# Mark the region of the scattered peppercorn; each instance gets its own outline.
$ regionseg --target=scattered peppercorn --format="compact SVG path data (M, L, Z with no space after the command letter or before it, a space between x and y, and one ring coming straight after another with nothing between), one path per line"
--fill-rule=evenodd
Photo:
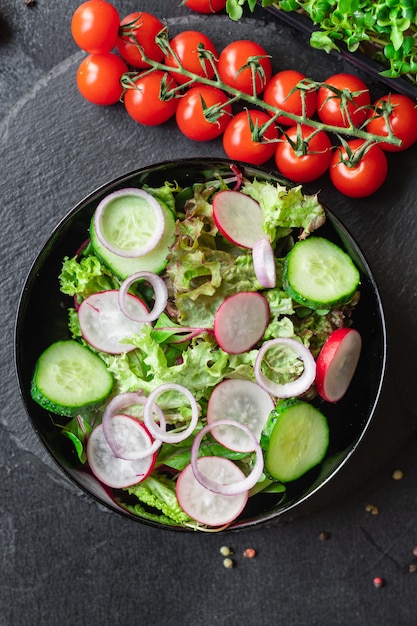
M248 548L244 550L243 555L245 558L249 558L250 559L255 557L256 556L256 552L255 549L251 548Z
M220 553L221 555L227 557L225 556L229 556L234 553L233 552L231 548L227 546L222 546L220 549Z
M417 572L417 564L413 563L409 565L409 573L413 573Z
M379 588L383 587L385 583L385 581L380 577L376 577L373 579L373 583L374 587Z
M24 0L26 6L31 7L31 6L35 6L37 2L37 0Z
M234 567L234 561L230 558L225 558L223 561L223 566L228 569L230 569Z
M392 475L392 478L395 480L400 480L403 478L404 474L402 470L395 470Z
M330 534L326 531L321 531L319 535L319 539L322 541L325 541L329 539L330 538Z
M366 511L371 513L373 515L378 515L379 513L379 508L374 505L370 504L365 507L365 509Z

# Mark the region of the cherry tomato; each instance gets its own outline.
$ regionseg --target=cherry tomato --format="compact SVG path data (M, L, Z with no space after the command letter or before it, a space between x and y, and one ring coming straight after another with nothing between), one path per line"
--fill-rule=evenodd
M196 141L208 141L221 135L229 122L232 112L231 105L227 104L228 98L224 92L217 88L204 85L199 85L192 88L186 92L184 96L180 98L176 112L176 118L177 124L182 133L189 138ZM203 106L207 108L220 105L213 121L209 121L205 116Z
M332 76L324 81L327 85L333 86L337 91L328 87L322 86L318 89L317 98L317 112L320 119L327 124L343 127L349 127L348 112L354 125L358 127L362 125L370 114L370 110L369 106L371 102L369 89L363 81L357 76L345 73L340 73ZM341 92L346 100L346 106L343 108L343 100L340 96Z
M202 33L197 31L189 30L191 31L184 31L175 36L170 42L173 51L177 56L182 66L187 70L197 75L213 78L214 74L213 66L209 59L203 57L200 51L201 46L210 53L213 60L217 59L218 55L217 51L211 39ZM189 81L189 77L176 72L171 73L178 84L183 84ZM174 68L178 66L173 54L170 53L165 56L165 64Z
M122 74L128 71L128 67L121 58L112 53L88 55L80 64L77 73L76 79L78 88L83 97L94 104L103 105L108 105L116 103L121 97L123 90L120 80Z
M190 9L196 12L206 14L212 13L216 13L221 11L225 8L227 0L185 0L184 4Z
M417 141L417 112L416 103L410 98L404 95L398 94L392 94L383 96L373 104L377 109L386 108L388 115L389 124L394 135L402 141L400 146L382 142L378 146L387 151L395 152L407 149ZM388 135L388 128L384 117L377 115L377 113L373 113L367 125L366 130L373 134L384 136Z
M128 86L124 95L124 102L126 110L133 119L141 124L151 126L156 126L164 123L174 115L178 104L178 99L174 97L167 99L161 98L161 93L167 92L177 86L173 78L165 72L159 71L153 71L152 73L140 75L134 80L135 86Z
M251 125L256 128L262 127L262 125L272 121L270 116L263 111L255 110L245 110L236 114L227 126L223 136L223 144L224 150L228 157L233 160L239 160L256 165L261 165L273 157L277 145L274 140L278 140L279 133L274 123L268 127L263 136L263 141L254 141Z
M297 183L306 183L315 180L325 173L329 167L332 156L332 149L331 142L327 134L322 130L318 131L306 125L296 125L287 130L285 134L277 145L275 155L275 159L278 169L284 176ZM303 142L307 143L308 154L297 154L298 143L301 149L304 146Z
M118 32L120 20L118 12L114 6L104 0L87 0L76 9L73 14L71 24L71 31L74 40L79 47L89 53L106 53L113 49L116 45L118 37Z
M296 115L302 115L303 109L302 91L296 86L307 77L299 71L288 69L279 72L273 76L266 86L263 98L266 103L283 110ZM312 117L316 110L317 95L315 89L304 89L305 113L308 118ZM294 121L282 115L277 118L277 124L292 126Z
M265 49L255 42L248 40L238 40L232 42L224 48L220 54L218 65L218 70L221 80L227 85L247 94L253 95L254 91L254 86L253 82L255 77L255 84L256 94L261 93L264 89L272 75L272 63Z
M383 151L377 145L373 145L364 155L357 165L352 167L344 163L341 159L347 159L347 152L345 148L341 146L337 148L333 154L329 169L330 178L335 187L342 193L347 196L357 198L367 197L375 192L382 185L386 178L388 171L388 166L387 159ZM355 139L348 142L349 149L354 152L363 145L363 140Z
M142 52L138 46L142 47L145 56L155 61L162 61L164 53L155 41L156 36L164 27L163 23L152 14L144 12L135 12L126 16L120 23L121 29L117 44L118 51L125 61L136 68L145 68L150 66L143 61L143 56Z

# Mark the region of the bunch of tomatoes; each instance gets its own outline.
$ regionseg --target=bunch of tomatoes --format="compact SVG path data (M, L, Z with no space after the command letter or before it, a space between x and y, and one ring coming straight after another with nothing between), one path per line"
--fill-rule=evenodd
M372 103L369 89L359 77L347 73L335 74L319 84L295 69L286 69L274 74L271 59L266 50L253 40L235 40L219 52L211 39L202 32L187 30L169 39L166 27L156 16L142 11L130 14L121 19L116 8L106 0L86 0L72 15L72 35L78 46L88 53L78 68L77 85L84 98L97 105L109 105L122 101L128 114L138 123L150 126L160 125L174 117L180 132L193 141L209 141L222 136L224 152L231 159L260 166L273 158L280 173L295 183L308 183L328 172L333 185L342 193L351 197L366 197L375 192L385 181L388 171L387 153L407 149L417 141L417 111L415 102L403 94L388 94ZM225 7L222 0L185 0L189 8L202 12L217 11Z

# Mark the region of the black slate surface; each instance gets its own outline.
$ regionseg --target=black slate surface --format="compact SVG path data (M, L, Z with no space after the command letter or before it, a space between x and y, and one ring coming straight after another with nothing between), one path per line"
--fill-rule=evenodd
M417 492L415 377L417 332L414 321L417 270L414 244L417 147L390 158L390 179L372 199L350 201L333 190L325 177L309 187L336 212L359 242L378 280L387 316L389 353L386 384L374 425L356 459L312 507L301 511L297 518L239 533L195 535L158 531L121 517L96 504L65 479L46 454L27 421L13 369L13 328L19 294L27 271L55 224L85 195L109 179L151 162L184 156L224 156L220 142L196 144L181 137L172 123L155 129L138 127L119 106L98 108L82 100L74 84L75 71L84 53L77 51L69 32L70 15L79 3L40 0L31 8L21 0L0 1L0 137L2 310L0 448L0 623L8 626L74 624L236 625L405 625L414 623L417 574L409 574L409 565L417 562L412 550L417 546L416 496ZM259 10L235 25L225 16L206 17L191 13L178 3L142 1L140 8L168 18L172 33L191 28L209 33L220 49L232 39L251 38L266 46L273 56L275 69L294 66L319 79L338 71L351 69L347 62L309 49L305 37ZM227 571L222 565L220 545L234 547L236 568ZM119 2L119 11L124 15L138 8L136 2ZM245 559L241 553L247 546L257 549L256 559ZM373 588L373 577L382 576L386 584L380 589ZM397 482L391 477L395 469L403 470L404 478ZM378 508L377 516L366 509L371 504ZM327 541L319 539L322 531L330 533ZM372 83L375 96L382 88Z

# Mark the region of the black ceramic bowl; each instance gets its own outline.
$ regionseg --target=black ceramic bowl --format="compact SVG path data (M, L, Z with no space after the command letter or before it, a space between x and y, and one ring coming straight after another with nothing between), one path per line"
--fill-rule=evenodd
M64 473L90 496L114 510L135 520L165 528L176 528L144 520L121 509L91 475L80 470L72 447L53 424L55 418L32 400L30 390L35 364L41 352L55 340L69 338L67 324L67 307L72 305L70 299L59 291L58 277L64 256L72 257L87 236L90 219L99 200L111 192L121 188L146 184L156 188L166 181L177 181L181 186L212 179L214 173L230 175L230 161L214 159L189 159L149 166L125 175L107 184L94 192L74 208L68 214L56 227L35 261L26 280L21 296L16 325L16 366L22 397L31 423L42 443ZM361 300L354 313L354 325L362 335L363 347L359 365L349 389L341 401L335 404L326 403L325 409L330 425L330 444L327 456L323 463L300 479L289 485L284 499L281 495L258 495L250 498L248 505L242 514L228 529L239 529L270 521L297 510L301 505L314 500L325 485L336 480L339 470L352 459L374 417L384 378L386 350L385 321L379 293L373 276L364 256L347 230L330 210L326 209L327 219L319 233L343 247L350 255L361 272ZM286 183L268 171L243 165L244 176Z

